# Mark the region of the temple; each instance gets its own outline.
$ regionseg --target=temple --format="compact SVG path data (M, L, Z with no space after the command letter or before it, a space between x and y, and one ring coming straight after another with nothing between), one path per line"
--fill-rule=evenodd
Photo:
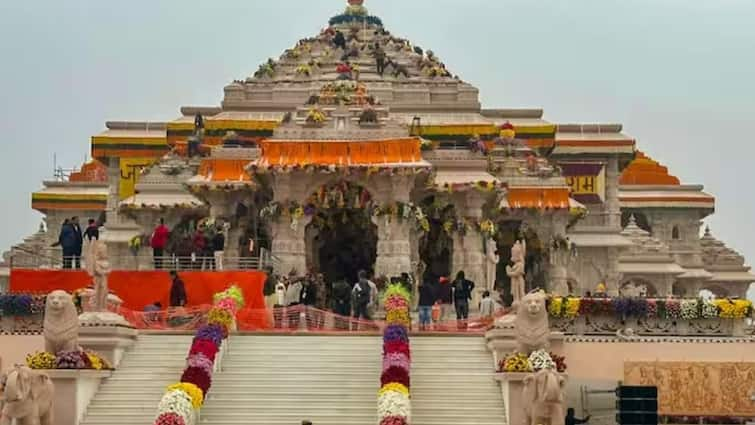
M702 220L714 212L716 200L698 185L686 185L637 147L637 142L617 124L548 122L540 109L482 108L477 88L452 72L435 53L389 33L377 17L369 16L362 2L355 1L346 13L334 17L326 30L263 62L253 75L229 83L220 106L185 106L171 122L106 122L106 131L91 137L91 161L65 179L43 182L44 187L32 195L32 208L44 214L45 228L11 250L8 261L17 266L54 267L60 264L61 248L51 248L66 217L97 218L116 268L147 270L153 265L147 239L161 217L172 231L167 255L190 255L190 248L181 247L198 223L223 223L226 234L225 268L241 268L249 258L268 258L279 272L320 270L332 281L344 278L354 281L359 268L389 277L407 273L418 279L433 279L463 270L478 287L508 293L509 278L504 268L515 240L527 241L527 289L542 287L556 294L582 295L602 284L610 295L637 290L652 296L695 296L703 289L723 297L744 297L754 278L741 256L707 233L700 237Z

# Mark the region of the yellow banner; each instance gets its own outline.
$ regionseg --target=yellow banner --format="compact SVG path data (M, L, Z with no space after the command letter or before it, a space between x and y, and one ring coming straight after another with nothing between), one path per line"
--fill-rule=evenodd
M582 175L566 177L566 183L570 186L572 195L596 195L605 200L605 174L603 171L597 175Z
M156 161L154 158L120 158L120 172L121 176L120 180L119 191L120 199L122 200L132 196L135 194L135 185L139 180L142 170Z

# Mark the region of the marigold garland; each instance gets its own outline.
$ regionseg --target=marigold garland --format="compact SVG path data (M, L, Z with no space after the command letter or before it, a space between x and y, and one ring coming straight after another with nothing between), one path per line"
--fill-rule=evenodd
M381 396L385 394L390 392L394 392L402 394L407 397L409 397L409 389L405 385L398 383L390 383L380 387L382 388L378 391L378 395Z
M233 324L235 318L231 311L217 307L213 307L208 314L208 324L213 325L218 325L227 328L231 328Z
M195 409L199 409L202 405L204 401L204 395L201 389L194 384L185 382L174 384L168 387L167 391L170 392L176 390L182 391L190 397L192 406Z
M393 325L402 325L408 327L411 323L411 319L408 311L404 310L391 310L386 313L386 323Z
M500 362L499 371L513 373L532 372L532 367L529 361L528 356L522 353L512 353Z

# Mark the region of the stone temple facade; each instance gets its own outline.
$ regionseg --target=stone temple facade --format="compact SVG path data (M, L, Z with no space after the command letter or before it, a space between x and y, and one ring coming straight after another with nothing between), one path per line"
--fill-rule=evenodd
M707 232L701 237L701 221L714 212L715 200L698 185L684 185L664 167L640 151L619 124L559 124L545 121L542 109L483 109L477 88L451 73L438 56L388 32L379 18L369 15L362 1L351 0L345 12L332 18L327 29L285 51L278 59L266 60L252 76L228 84L221 106L181 108L181 117L169 122L108 122L106 131L92 137L91 153L94 160L63 181L49 181L32 196L32 207L45 215L46 228L11 250L11 266L55 267L61 251L50 248L65 217L98 218L116 268L151 268L150 250L133 245L136 239L145 242L160 217L173 229L171 254L188 256L191 247L179 247L198 223L224 223L226 267L241 267L244 259L270 253L279 272L321 270L331 279L355 278L356 269L365 268L389 277L407 273L426 280L463 271L478 287L507 291L509 279L505 271L515 241L526 241L527 288L544 287L555 293L583 294L603 285L609 294L638 292L650 296L695 295L705 288L720 296L743 297L754 278L742 257Z

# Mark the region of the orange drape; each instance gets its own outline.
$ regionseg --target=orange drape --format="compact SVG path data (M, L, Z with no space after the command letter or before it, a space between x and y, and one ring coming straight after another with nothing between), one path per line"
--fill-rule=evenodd
M266 277L265 273L258 271L240 271L238 272L180 272L179 275L185 284L189 306L198 306L204 304L212 304L213 295L224 290L232 284L236 284L242 289L246 302L246 307L253 309L265 309L263 287ZM125 308L140 311L149 304L159 301L165 306L169 306L169 296L171 281L168 272L154 271L113 271L109 276L108 283L111 291L123 299ZM10 288L11 292L46 293L59 289L70 292L89 286L92 278L84 271L40 270L12 269L10 279Z
M507 193L507 200L510 208L541 208L564 209L569 208L569 190L565 188L511 188Z
M250 162L248 160L228 159L203 159L200 165L199 174L206 177L212 175L212 181L218 182L227 181L250 181L251 179L244 167Z
M261 163L266 165L281 166L328 165L363 165L416 162L421 160L420 143L418 138L403 138L399 139L372 141L266 141L260 143L262 150Z

